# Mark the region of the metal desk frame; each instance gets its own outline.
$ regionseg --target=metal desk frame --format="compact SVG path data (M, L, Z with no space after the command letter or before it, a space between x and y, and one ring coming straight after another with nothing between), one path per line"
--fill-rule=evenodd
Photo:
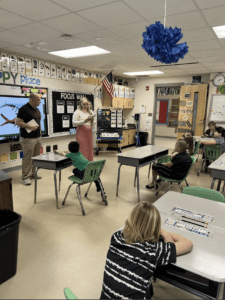
M225 180L225 156L223 153L221 156L210 165L209 166L208 168L210 169L210 177L212 177L211 189L213 189L214 185L216 179L218 179L217 191L221 190L220 189L222 179L223 180ZM219 162L220 162L220 165L216 164Z
M169 148L156 146L149 145L147 146L141 147L136 149L125 152L121 154L117 154L118 158L118 163L120 163L119 167L118 168L117 189L116 196L118 196L119 185L120 177L120 170L122 165L126 165L130 166L135 167L135 170L134 187L137 179L137 184L138 202L140 202L139 180L139 170L140 168L155 162L162 157L168 155L168 149ZM134 155L139 152L142 148L143 152L150 148L152 152L152 153L146 156L132 157L132 155ZM155 151L154 150L154 149L159 149Z
M36 205L37 201L36 202L37 194L37 174L39 169L46 169L55 170L54 175L55 192L56 200L56 206L57 210L59 208L58 203L58 198L57 179L57 172L59 172L59 190L60 192L61 178L61 170L62 170L73 165L71 160L70 159L60 155L52 153L48 153L50 154L43 154L35 157L32 157L34 166L37 167L35 173L35 177L34 196L34 202ZM41 157L43 157L51 154L51 155L55 155L50 158L58 157L58 160L46 159L45 160Z

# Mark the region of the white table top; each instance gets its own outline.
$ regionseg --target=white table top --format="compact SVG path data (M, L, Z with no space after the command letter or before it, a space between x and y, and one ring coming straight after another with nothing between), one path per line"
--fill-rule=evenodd
M177 261L174 265L214 281L219 282L225 282L225 204L201 198L174 192L168 192L154 203L161 215L161 227L167 231L181 235L191 240L194 246L192 251L186 255L177 256ZM190 232L166 225L164 223L168 217L179 218L176 214L172 215L171 211L174 206L178 206L182 208L209 215L215 217L208 227L212 232L209 238L203 237ZM119 230L124 229L123 225Z
M223 154L216 160L211 164L207 167L210 169L219 170L225 171L225 153Z
M41 154L37 156L30 158L32 159L42 161L49 161L51 162L62 161L66 159L68 159L68 158L61 155L57 154L53 152L51 153Z
M120 154L116 154L117 156L131 158L141 159L164 151L169 150L169 148L168 147L164 147L151 145L146 145L148 146L139 147L133 150L127 151Z
M194 136L194 139L197 141L212 141L214 137L212 138L206 137L202 138L201 136Z

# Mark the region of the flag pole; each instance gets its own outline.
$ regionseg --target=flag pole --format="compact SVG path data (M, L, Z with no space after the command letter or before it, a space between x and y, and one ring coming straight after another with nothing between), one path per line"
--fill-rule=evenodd
M93 93L96 89L101 83L101 82L100 82L91 93L92 95ZM103 80L102 78L102 82L111 72L112 73L114 69L108 73L105 77Z

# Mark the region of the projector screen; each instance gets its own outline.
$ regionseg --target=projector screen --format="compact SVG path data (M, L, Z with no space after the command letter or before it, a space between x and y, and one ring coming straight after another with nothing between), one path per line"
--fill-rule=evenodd
M20 136L20 129L19 127L15 125L15 120L17 116L18 110L29 101L29 97L10 96L0 95L0 143L18 141ZM41 115L41 124L42 136L48 136L47 124L46 103L46 99L42 98L41 103L38 107L40 111Z

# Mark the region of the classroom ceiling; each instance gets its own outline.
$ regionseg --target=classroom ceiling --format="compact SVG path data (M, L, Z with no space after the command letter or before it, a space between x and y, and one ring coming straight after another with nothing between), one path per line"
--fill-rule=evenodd
M53 0L0 0L0 51L32 57L47 61L54 62L89 71L106 74L113 69L113 75L126 77L123 72L155 70L162 70L164 74L150 77L160 77L208 74L212 72L225 72L225 39L218 39L211 27L225 25L225 0L167 0L167 11L166 26L182 28L183 37L179 42L187 42L189 51L185 58L180 60L178 64L197 62L199 64L187 65L165 65L152 59L142 48L142 34L147 26L158 21L164 22L164 10L165 0ZM112 52L108 54L70 59L60 58L46 53L52 51L89 46L94 45ZM72 41L65 41L60 37L64 34L72 35ZM33 42L33 49L26 47ZM163 66L159 68L153 67L159 65Z

